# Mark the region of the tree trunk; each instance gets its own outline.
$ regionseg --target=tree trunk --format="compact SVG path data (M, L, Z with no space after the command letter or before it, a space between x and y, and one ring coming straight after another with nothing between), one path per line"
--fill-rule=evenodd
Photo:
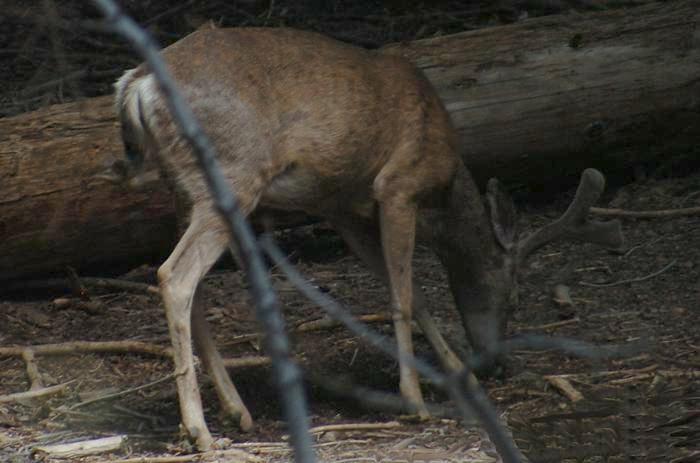
M536 185L564 179L586 166L598 166L606 170L624 168L641 161L664 158L678 152L694 152L700 144L700 49L699 10L694 1L653 4L637 8L585 15L549 16L516 24L386 47L385 52L402 54L417 64L434 84L450 112L463 140L465 162L481 180L495 174L507 180ZM63 270L68 265L83 269L94 264L117 266L162 260L174 245L175 229L171 195L158 181L139 192L125 191L92 177L123 154L110 96L80 102L54 106L20 116L0 120L0 280Z

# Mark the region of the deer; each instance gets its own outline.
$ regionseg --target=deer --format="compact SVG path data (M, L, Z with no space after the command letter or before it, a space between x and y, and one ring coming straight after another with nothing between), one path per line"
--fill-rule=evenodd
M519 239L517 232L514 202L495 179L489 181L483 198L462 157L458 136L444 105L426 77L404 58L343 43L317 33L283 28L206 28L195 31L160 52L177 84L217 151L222 169L246 217L258 209L297 211L328 221L371 272L388 285L396 343L401 351L413 355L411 322L414 317L444 368L458 372L464 364L446 342L428 310L428 303L414 279L412 259L417 240L429 244L443 264L468 342L487 368L504 361L500 346L505 337L508 317L517 302L518 272L527 256L547 243L562 236L614 248L622 244L619 221L588 221L587 214L604 189L605 179L599 171L586 168L573 201L561 218ZM113 165L120 181L137 182L146 161L154 161L187 212L187 226L177 245L157 273L171 337L182 426L202 451L214 443L204 418L195 369L192 342L213 382L225 413L237 420L241 430L249 430L254 423L226 370L210 334L201 299L200 282L230 244L227 228L219 216L191 151L168 112L166 101L146 63L124 73L115 84L115 101L126 157ZM423 417L428 414L414 366L405 360L399 362L399 392Z

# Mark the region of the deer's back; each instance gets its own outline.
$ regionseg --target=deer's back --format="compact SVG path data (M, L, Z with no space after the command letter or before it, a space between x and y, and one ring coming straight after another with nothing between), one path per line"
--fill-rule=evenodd
M403 59L357 48L313 33L287 29L235 28L197 31L165 49L163 55L181 89L216 147L226 174L234 183L247 181L261 171L270 185L262 199L263 204L274 207L306 209L337 207L336 201L325 205L319 198L339 198L341 192L351 192L361 203L370 198L372 182L399 145L409 138L418 138L426 145L425 156L431 155L432 138L450 135L449 120L436 95L422 75ZM195 192L198 179L192 162L184 150L162 153L166 165Z

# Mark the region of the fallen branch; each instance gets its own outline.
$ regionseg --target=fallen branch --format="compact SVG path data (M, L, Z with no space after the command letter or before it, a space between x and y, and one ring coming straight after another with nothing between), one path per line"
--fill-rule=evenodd
M58 385L16 393L0 396L0 403L16 402L20 403L63 393L68 388L66 387L76 380L72 380Z
M34 355L74 355L86 353L128 353L145 354L163 357L172 358L172 348L151 343L126 340L128 341L80 341L30 346L0 347L0 357L22 356L26 363L28 358L33 359ZM244 356L242 357L224 359L224 365L228 368L242 368L260 366L271 364L268 356ZM35 384L38 377L38 370L34 371L35 367L30 367L28 362L27 368L31 383Z
M34 355L66 355L84 353L139 353L171 358L172 354L172 348L139 341L75 341L72 342L27 346L0 347L0 357L17 356L23 356L27 350L32 351Z
M696 207L675 209L669 209L649 211L633 211L616 208L604 208L592 207L588 210L593 214L610 217L635 218L664 218L685 216L694 215L700 215L700 207Z
M566 378L559 376L546 376L543 378L558 390L572 402L577 402L583 400L583 396Z
M618 385L626 384L645 380L652 379L657 376L661 376L669 378L683 378L700 379L700 370L681 371L669 370L661 370L653 372L641 374L609 381L607 384Z
M296 327L295 331L300 332L305 332L333 328L338 326L342 326L342 323L329 317L324 317L322 318L301 323ZM392 317L388 314L368 314L357 317L360 322L367 323L373 323L392 322Z
M119 450L122 446L125 440L124 435L118 435L105 438L94 439L64 444L59 444L33 447L33 451L42 455L42 457L55 458L76 458Z
M231 358L227 358L223 359L223 363L226 368L230 368L234 369L239 368L243 368L261 366L265 366L270 365L271 361L269 357L265 356L243 356L245 357Z
M159 290L157 286L142 283L116 279L106 278L82 277L79 281L85 288L112 291L120 291L149 294L159 294ZM49 278L50 279L16 281L4 284L1 292L6 293L24 291L49 290L57 290L74 292L74 284L70 278Z
M199 453L184 455L160 457L138 457L116 460L110 460L110 463L185 463L190 462L221 461L252 462L257 463L265 461L261 458L239 449L229 449L227 450L217 450Z
M380 423L350 423L346 424L324 425L310 428L309 432L313 434L319 434L329 432L341 431L345 432L354 431L375 430L392 429L402 427L401 423L397 421L390 421L392 422Z
M609 283L593 283L582 281L578 283L584 286L597 287L608 287L617 286L629 283L640 282L648 280L657 276L663 273L668 270L675 265L676 261L675 259L661 269L648 275L642 277L638 277Z

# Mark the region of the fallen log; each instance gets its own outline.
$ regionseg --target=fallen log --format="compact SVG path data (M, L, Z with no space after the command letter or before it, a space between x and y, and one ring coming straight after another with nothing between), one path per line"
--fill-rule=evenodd
M477 177L497 174L512 180L540 184L577 174L581 167L593 166L605 171L631 167L644 161L668 158L672 153L687 152L687 156L698 156L700 104L696 96L700 86L700 39L697 28L700 12L697 1L663 3L586 15L574 14L543 17L508 26L491 28L432 39L388 46L387 51L405 55L421 68L439 92L462 137L465 161Z
M175 240L175 224L171 195L161 184L155 183L141 191L126 191L93 178L96 173L106 168L122 151L111 97L100 97L79 102L52 106L12 118L0 119L0 280L56 271L63 272L68 265L81 269L98 263L116 266L130 260L136 262L162 259L168 246Z
M439 91L462 137L465 161L480 180L495 174L508 181L536 185L561 181L563 186L586 165L608 170L624 169L650 159L663 159L671 153L687 152L694 156L700 143L700 78L700 39L696 30L700 12L694 1L679 1L585 15L558 15L523 21L518 24L387 46L383 52L403 54L419 66ZM68 265L81 269L98 264L114 266L160 261L171 250L176 234L171 196L157 179L138 191L126 191L93 177L123 154L110 96L50 107L12 118L0 119L0 281L63 270Z

